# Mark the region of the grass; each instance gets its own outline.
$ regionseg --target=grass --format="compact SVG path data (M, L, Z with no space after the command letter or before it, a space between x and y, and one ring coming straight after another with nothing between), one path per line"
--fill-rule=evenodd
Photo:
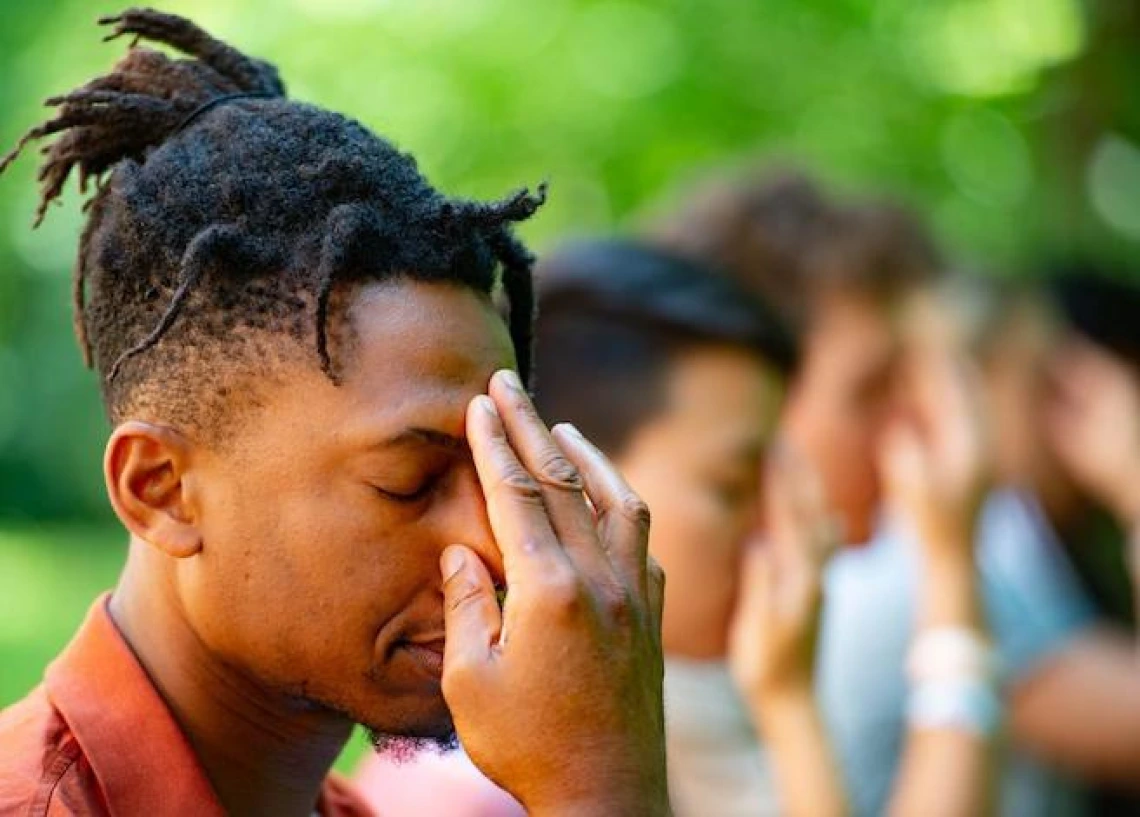
M125 556L125 536L118 528L51 525L0 528L0 668L0 708L22 697L40 681L44 668L69 641L97 595L113 586ZM359 729L336 764L341 772L349 772L368 746Z

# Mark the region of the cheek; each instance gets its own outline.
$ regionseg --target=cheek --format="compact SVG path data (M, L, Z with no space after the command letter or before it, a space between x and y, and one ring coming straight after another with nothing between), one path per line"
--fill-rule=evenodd
M279 667L274 674L287 674L291 661L303 668L314 655L352 667L369 657L376 631L411 603L421 589L436 578L435 560L415 559L415 533L384 518L377 500L356 486L335 480L307 481L299 476L272 484L251 472L247 478L223 484L203 510L204 549L201 557L188 561L181 573L181 591L207 642L238 660Z

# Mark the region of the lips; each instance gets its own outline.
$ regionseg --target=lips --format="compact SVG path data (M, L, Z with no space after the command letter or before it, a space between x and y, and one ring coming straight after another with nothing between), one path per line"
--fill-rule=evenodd
M425 671L436 678L442 676L445 641L442 637L428 640L406 640L400 644L400 649Z

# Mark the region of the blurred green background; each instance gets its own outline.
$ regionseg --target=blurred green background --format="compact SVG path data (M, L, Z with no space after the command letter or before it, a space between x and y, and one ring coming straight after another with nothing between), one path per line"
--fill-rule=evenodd
M522 232L540 249L565 236L634 224L679 195L687 182L714 168L770 163L806 167L842 190L882 192L919 207L955 256L997 271L1031 270L1038 259L1078 253L1128 262L1140 249L1140 5L1128 0L544 0L188 0L156 4L193 17L222 37L278 64L294 96L348 112L417 155L430 178L453 194L485 197L549 179L551 202ZM96 591L112 584L124 550L102 495L99 457L106 432L93 376L82 368L70 331L69 276L82 216L73 196L36 233L29 229L35 199L34 162L28 157L0 179L0 706L24 694L75 627ZM0 140L7 145L44 116L39 100L78 85L108 67L124 51L124 42L102 43L94 19L121 8L88 0L7 2L0 38Z

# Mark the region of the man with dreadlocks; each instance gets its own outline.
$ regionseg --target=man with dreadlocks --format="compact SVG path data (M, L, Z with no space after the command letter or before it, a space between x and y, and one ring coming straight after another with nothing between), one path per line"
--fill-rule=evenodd
M75 319L80 345L98 373L111 425L104 470L110 503L130 534L129 557L114 593L97 600L77 635L27 698L0 714L0 814L358 815L367 808L327 772L357 722L370 728L382 748L461 740L474 762L536 815L666 814L659 636L662 574L646 557L646 508L602 455L569 425L546 430L522 386L530 372L531 258L510 231L541 204L542 191L488 204L448 200L427 184L411 159L346 117L287 99L275 69L216 40L186 20L147 9L103 20L118 35L159 42L187 54L185 59L134 46L112 72L50 102L58 113L26 136L1 169L29 142L54 135L41 171L40 219L73 171L96 183L75 271ZM510 315L505 327L491 300L499 268Z

